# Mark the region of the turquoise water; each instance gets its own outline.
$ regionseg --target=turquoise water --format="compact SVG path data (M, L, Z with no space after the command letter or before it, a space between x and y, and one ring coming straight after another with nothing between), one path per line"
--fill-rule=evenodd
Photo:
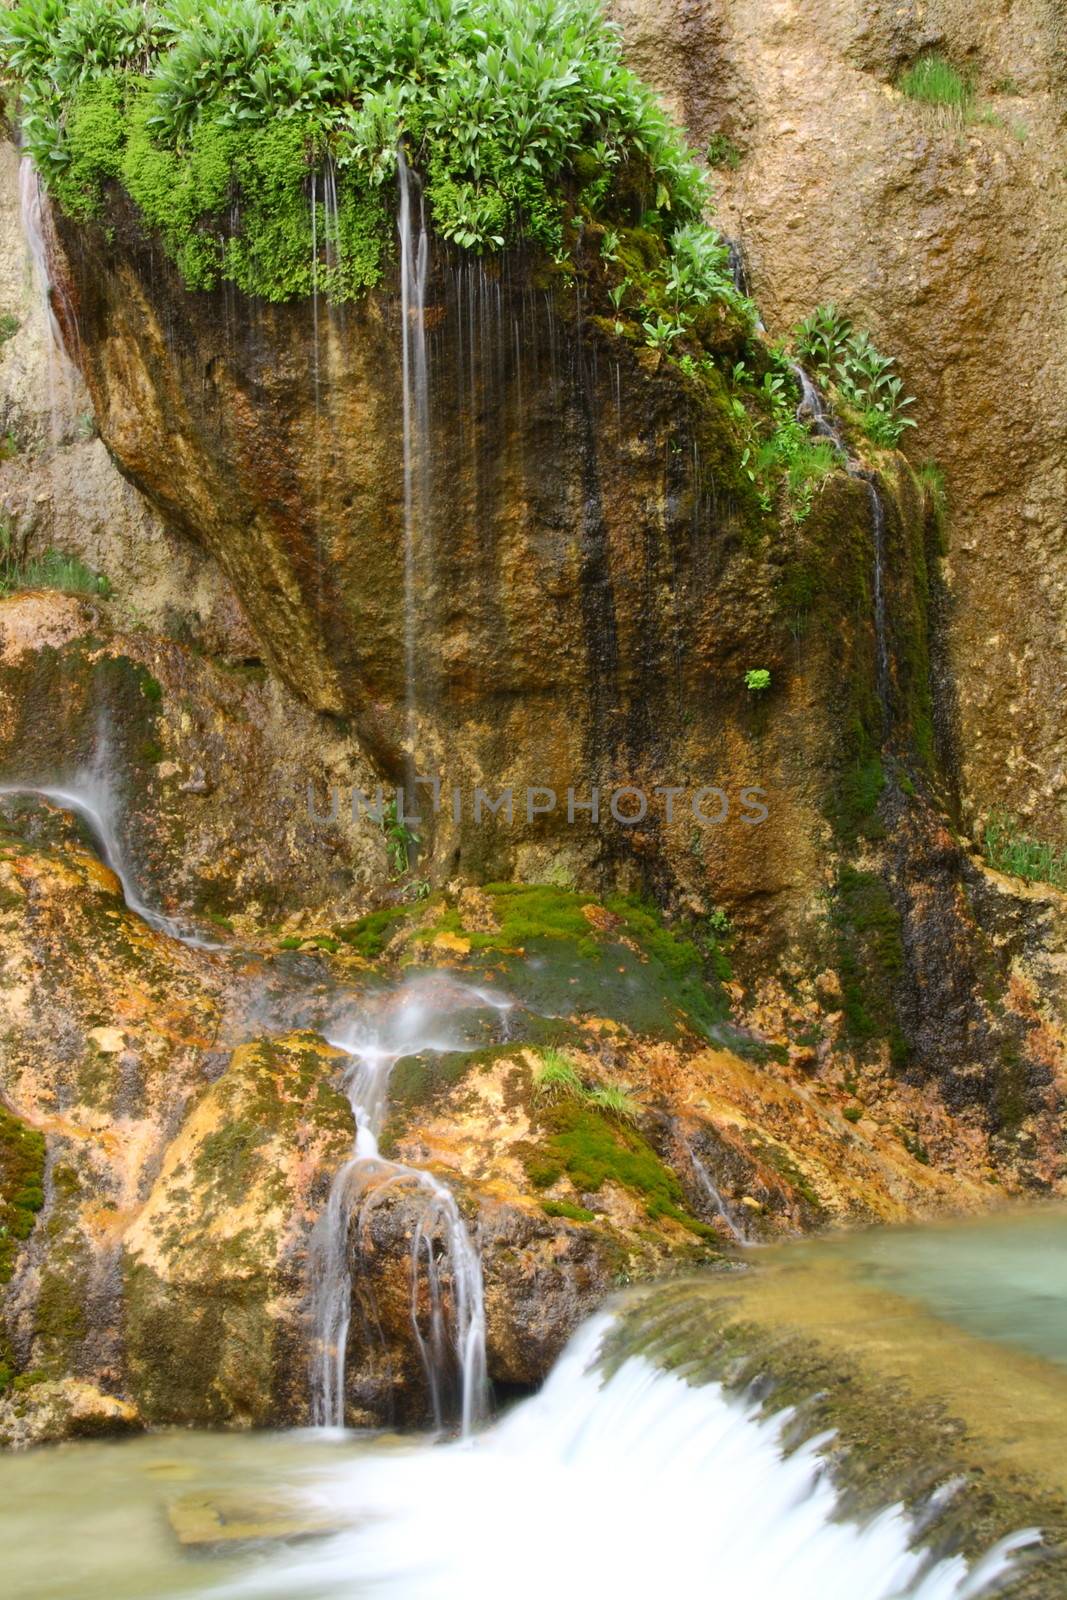
M859 1267L862 1278L890 1292L915 1299L936 1316L980 1338L991 1339L1067 1367L1067 1207L1051 1206L1035 1210L943 1226L864 1233L842 1242L838 1249Z

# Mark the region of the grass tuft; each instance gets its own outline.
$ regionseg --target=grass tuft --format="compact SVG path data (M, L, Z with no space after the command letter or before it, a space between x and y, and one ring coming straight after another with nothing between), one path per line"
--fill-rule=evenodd
M14 555L11 528L0 526L0 599L21 590L48 589L70 594L93 595L106 598L111 595L111 586L106 578L95 573L76 557L66 556L50 548L41 556L21 562Z
M975 92L973 82L962 74L943 56L935 53L921 58L905 71L898 81L899 90L909 98L921 103L966 114L973 104Z
M1022 832L1019 822L1002 812L994 812L987 821L981 842L986 862L997 871L1029 881L1046 883L1067 890L1067 853Z

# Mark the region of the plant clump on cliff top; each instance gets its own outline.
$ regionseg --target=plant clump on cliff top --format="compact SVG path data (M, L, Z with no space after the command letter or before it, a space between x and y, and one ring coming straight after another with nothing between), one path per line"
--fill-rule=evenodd
M648 89L621 62L618 35L592 0L225 0L205 5L199 0L20 0L0 21L0 69L17 94L24 141L52 195L67 214L84 220L102 214L105 184L120 183L162 238L191 288L211 288L224 279L275 301L307 295L315 286L343 299L378 281L395 229L391 189L402 147L421 176L435 231L465 247L490 251L523 237L557 253L563 249L567 196L584 187L608 216L622 208L628 221L651 220L665 237L699 216L706 197L703 175ZM314 243L325 252L319 279Z

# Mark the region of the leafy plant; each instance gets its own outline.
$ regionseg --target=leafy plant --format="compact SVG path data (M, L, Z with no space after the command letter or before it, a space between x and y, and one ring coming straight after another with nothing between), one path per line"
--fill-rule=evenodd
M409 870L418 849L419 837L398 814L397 802L394 798L383 807L381 827L386 839L387 851L394 874L400 876Z
M19 330L21 326L20 318L11 313L5 313L0 316L0 345L9 341Z
M750 669L746 671L744 680L746 688L754 695L761 695L768 691L771 685L771 674L769 669Z
M222 278L277 300L309 292L314 236L335 279L325 292L350 295L376 281L394 233L393 207L381 204L381 188L394 180L401 145L420 176L436 230L468 249L487 251L524 236L557 255L564 249L565 194L580 189L586 202L609 207L616 183L647 192L646 212L664 238L700 216L707 199L706 179L652 94L622 62L619 37L594 0L218 0L18 0L0 13L0 72L18 94L24 144L60 204L74 217L99 214L106 182L120 181L165 242L192 288L213 288ZM318 209L330 173L338 175L339 210ZM330 260L327 231L332 225L343 261ZM247 247L257 234L258 261Z
M685 331L684 323L664 317L661 313L642 322L647 344L654 350L668 351L672 345Z
M793 331L797 356L815 375L821 383L835 392L835 398L853 412L857 421L872 442L884 448L895 448L906 428L917 425L905 413L916 402L904 392L903 380L895 373L895 358L881 355L866 332L855 329L850 319L831 302L819 308Z
M983 831L982 846L985 859L995 870L1030 881L1044 882L1067 890L1067 853L1036 839L1023 831L1019 823L1004 812L997 811L991 814Z

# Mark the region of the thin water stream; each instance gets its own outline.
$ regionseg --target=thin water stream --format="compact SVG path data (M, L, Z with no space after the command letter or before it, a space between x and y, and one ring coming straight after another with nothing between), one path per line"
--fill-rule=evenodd
M153 929L192 948L207 951L224 949L228 947L206 938L187 922L154 909L145 902L128 862L118 831L116 798L103 761L97 761L93 766L80 770L64 786L30 783L0 785L0 798L38 798L79 817L89 831L98 855L119 880L127 908Z
M344 1081L357 1128L353 1156L339 1171L312 1241L312 1281L315 1336L311 1377L312 1420L319 1426L341 1427L345 1413L345 1375L352 1302L351 1229L359 1230L364 1208L380 1199L384 1188L403 1188L417 1199L417 1212L411 1247L412 1335L420 1353L437 1427L456 1422L465 1436L485 1416L488 1402L485 1315L480 1258L451 1190L430 1172L385 1159L379 1151L379 1137L386 1117L389 1075L401 1057L462 1049L467 1040L463 1024L474 1013L505 1015L512 1003L505 996L456 981L445 973L416 978L381 998L377 1013L360 1017L347 1032L330 1041L350 1057ZM420 1315L424 1285L428 1316Z

